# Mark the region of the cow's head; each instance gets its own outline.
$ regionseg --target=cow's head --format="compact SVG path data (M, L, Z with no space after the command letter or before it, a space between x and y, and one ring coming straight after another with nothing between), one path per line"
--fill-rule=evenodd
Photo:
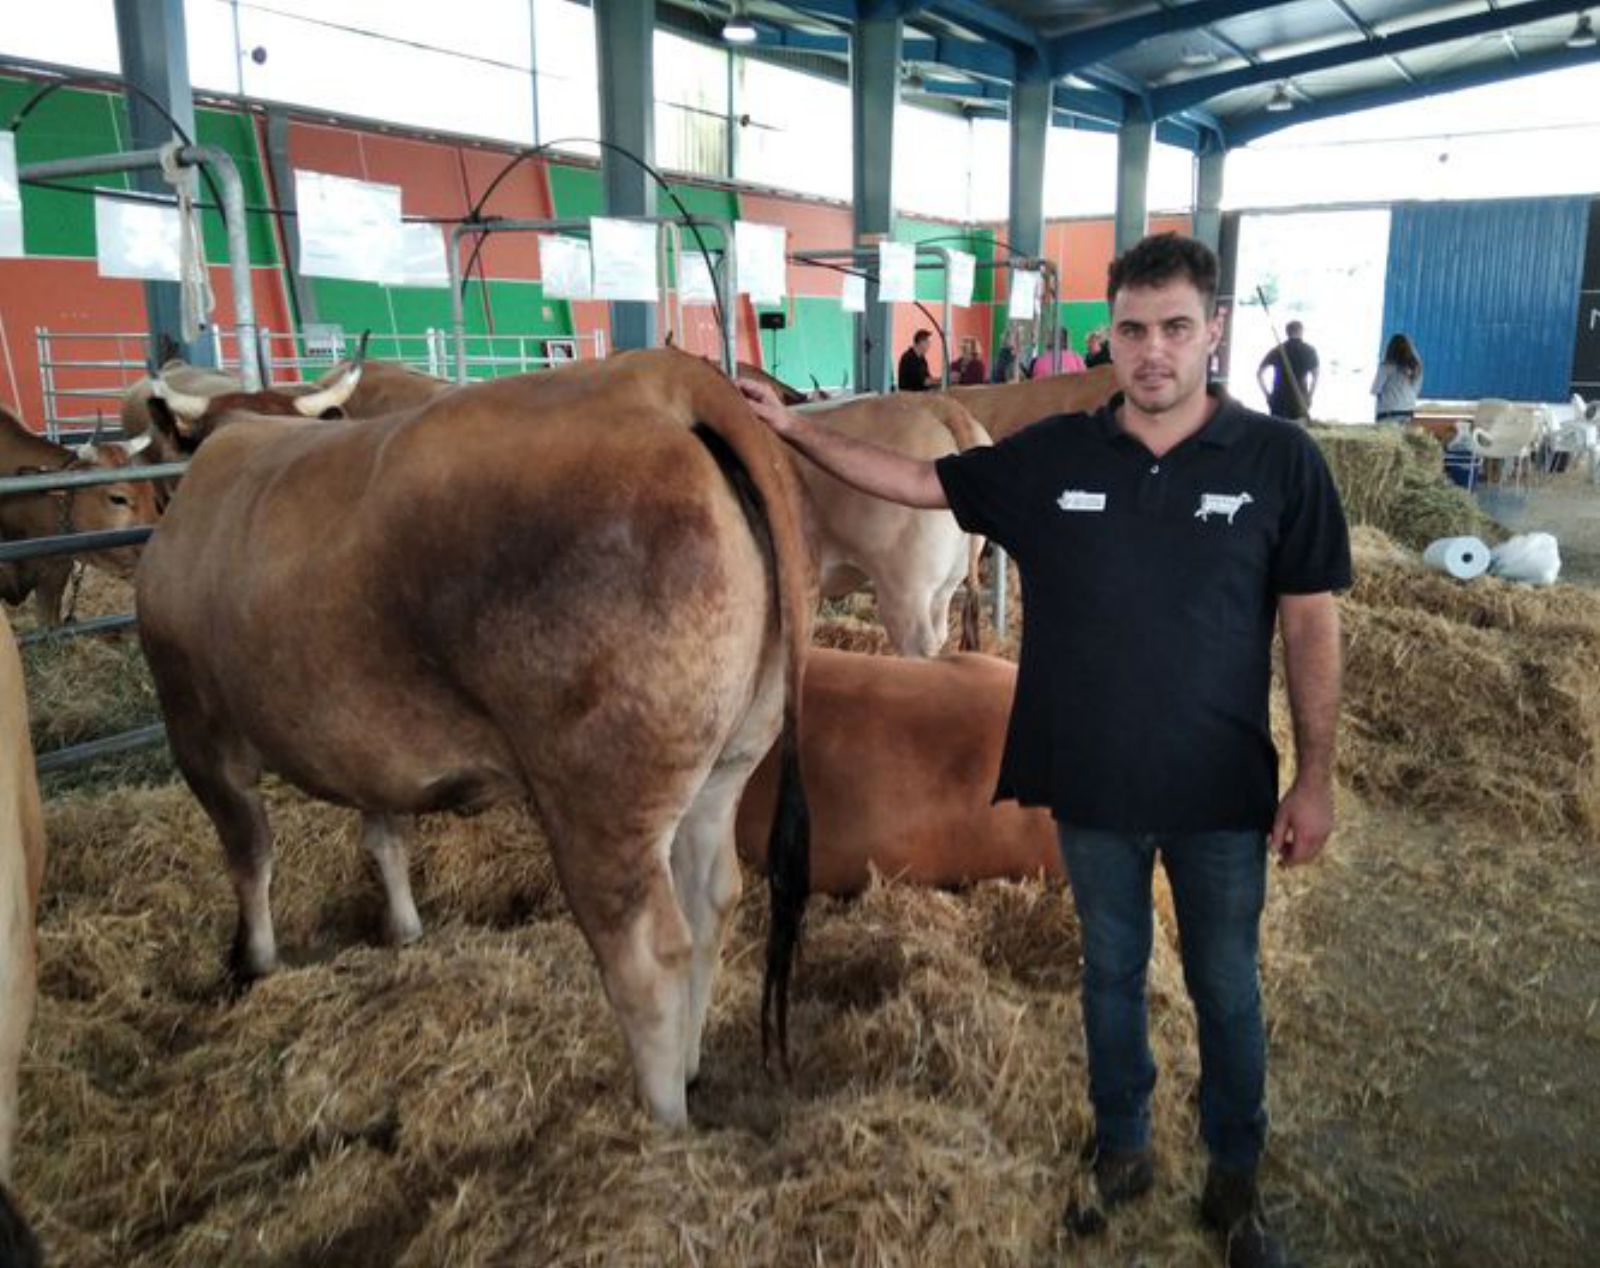
M58 520L56 528L61 534L112 531L156 525L159 515L156 492L149 480L129 480L50 491L44 495L54 504ZM90 443L75 447L73 458L63 470L69 472L128 469L136 465L138 456L149 444L148 436L124 444ZM141 544L98 551L83 558L118 577L131 577L138 561ZM37 472L41 468L26 468L18 474Z
M192 454L209 435L226 422L242 416L274 416L331 419L343 417L342 407L360 383L367 339L364 335L355 357L340 364L314 384L296 389L267 389L255 392L229 391L207 394L185 391L160 374L152 380L151 418L165 439L182 455Z

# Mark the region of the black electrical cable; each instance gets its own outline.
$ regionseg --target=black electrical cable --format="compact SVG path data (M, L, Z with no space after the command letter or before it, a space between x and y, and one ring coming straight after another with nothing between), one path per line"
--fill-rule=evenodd
M23 123L35 108L56 91L66 87L78 86L99 88L105 82L98 77L69 75L53 81L39 89L27 100L13 117L7 129L14 134L19 133ZM167 109L151 93L126 80L122 85L124 90L135 94L167 122L186 147L195 148L195 142ZM209 189L212 197L220 207L222 195L209 171L201 164L199 170Z
M463 224L493 224L493 218L484 219L483 209L500 184L526 159L538 157L553 147L562 145L591 144L624 156L645 171L667 195L686 223L710 275L716 277L709 250L692 215L664 177L650 164L624 147L609 141L576 137L555 139L518 151L502 168L475 203ZM480 234L462 274L462 295L489 235ZM719 332L726 347L728 333L728 318L722 307L720 291L714 291L713 300ZM733 243L724 243L724 253L733 251Z

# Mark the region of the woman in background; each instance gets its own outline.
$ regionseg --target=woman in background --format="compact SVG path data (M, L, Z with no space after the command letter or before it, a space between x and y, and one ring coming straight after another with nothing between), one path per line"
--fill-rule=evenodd
M1377 422L1403 423L1412 419L1417 405L1423 369L1421 360L1408 337L1402 333L1396 333L1390 339L1370 390L1376 399L1375 416Z

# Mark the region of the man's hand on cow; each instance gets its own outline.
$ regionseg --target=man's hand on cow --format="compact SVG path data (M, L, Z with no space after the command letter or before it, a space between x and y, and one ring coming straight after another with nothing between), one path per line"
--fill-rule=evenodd
M1270 836L1270 848L1284 866L1302 865L1316 860L1331 835L1335 823L1331 780L1326 778L1297 779L1279 804Z
M753 412L765 423L781 436L789 437L795 429L795 418L781 402L772 387L765 383L739 379L735 383L747 400Z

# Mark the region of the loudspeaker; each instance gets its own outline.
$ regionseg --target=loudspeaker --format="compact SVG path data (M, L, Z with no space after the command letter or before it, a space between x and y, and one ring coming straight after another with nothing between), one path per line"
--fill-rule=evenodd
M758 319L759 328L763 330L781 330L786 328L787 322L786 312L781 311L760 312Z

